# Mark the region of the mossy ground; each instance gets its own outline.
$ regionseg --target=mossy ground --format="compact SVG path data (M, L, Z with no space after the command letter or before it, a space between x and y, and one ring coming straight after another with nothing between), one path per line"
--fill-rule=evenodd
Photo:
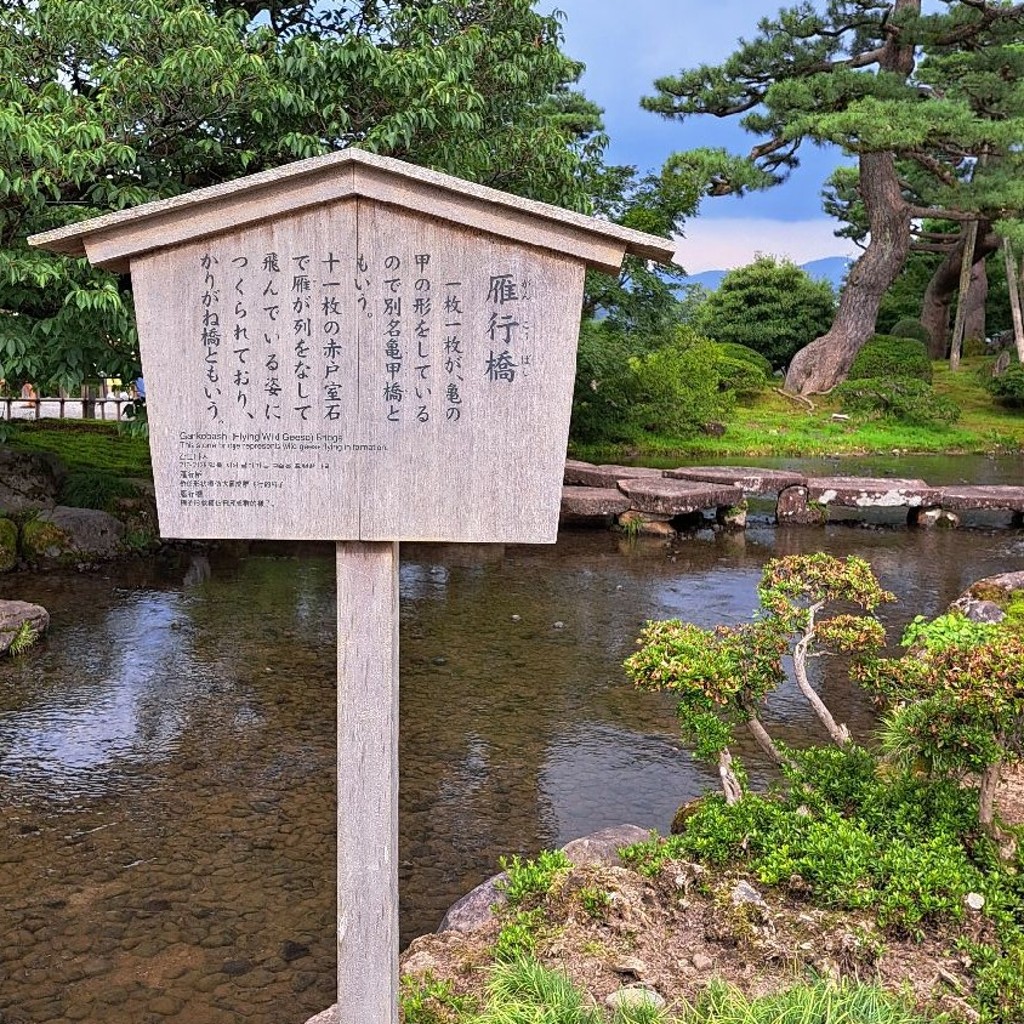
M78 420L42 420L38 421L13 421L4 424L7 444L13 448L33 452L44 452L56 455L69 471L101 470L118 477L150 479L152 475L148 440L120 430L115 424Z
M18 552L18 526L12 519L0 518L0 572L7 572L17 564Z

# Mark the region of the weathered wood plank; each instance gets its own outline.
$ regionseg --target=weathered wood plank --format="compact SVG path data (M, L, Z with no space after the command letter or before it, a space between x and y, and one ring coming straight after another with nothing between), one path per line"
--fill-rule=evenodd
M337 543L337 746L337 913L339 1021L345 1024L398 1024L398 742L399 720L398 626L398 543Z

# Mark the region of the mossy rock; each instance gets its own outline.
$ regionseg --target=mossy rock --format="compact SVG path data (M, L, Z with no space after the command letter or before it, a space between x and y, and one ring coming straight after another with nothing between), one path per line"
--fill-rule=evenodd
M16 566L18 559L18 526L13 520L6 518L0 518L0 572L8 572Z
M21 532L21 552L30 563L74 561L74 550L70 534L54 523L36 518L25 522Z
M1024 617L1024 571L1015 571L987 577L974 583L950 605L951 609L959 610L970 619L985 622L999 622L1008 617L1015 621Z

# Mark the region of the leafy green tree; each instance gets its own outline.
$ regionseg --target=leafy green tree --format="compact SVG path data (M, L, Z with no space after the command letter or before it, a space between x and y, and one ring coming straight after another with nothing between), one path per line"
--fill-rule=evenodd
M794 356L785 386L802 393L827 390L841 379L858 348L873 332L880 301L910 252L912 222L927 218L960 222L975 220L997 190L1006 198L1013 178L1020 178L1022 124L1015 55L1024 14L1024 5L992 0L947 0L941 12L923 14L921 0L829 0L822 4L802 2L760 22L758 33L717 66L706 65L655 81L656 95L643 100L645 107L669 117L742 115L741 125L759 139L747 156L748 165L769 185L786 179L805 141L836 144L857 158L857 190L870 240L847 279L831 329ZM970 94L976 73L990 81L1002 55L1011 83L1000 94L1005 105L995 117ZM712 154L705 151L702 158L709 162L709 194L740 193L759 184L750 174L737 177L727 165L715 172ZM925 51L934 62L935 81L960 83L945 90L914 70ZM908 161L927 188L900 175L900 160ZM976 166L981 153L989 155L985 166Z
M1010 618L998 623L975 623L956 611L927 621L920 617L909 626L903 637L904 656L862 664L859 675L889 704L882 740L889 758L906 770L922 766L931 774L966 781L971 777L980 778L979 822L989 832L996 835L994 796L1004 767L1024 760L1024 637L1019 620Z
M0 4L0 310L0 375L11 385L30 379L41 385L72 385L91 375L137 376L138 363L128 282L74 261L25 248L30 233L353 144L573 209L587 209L590 194L586 180L604 145L598 110L571 90L582 68L562 53L559 21L536 14L529 0L344 0L331 4L277 0L245 3L211 0L6 0Z
M814 280L789 260L780 260L761 254L752 264L727 272L716 292L712 292L694 318L693 327L717 341L742 344L759 352L769 360L773 368L784 368L797 351L828 330L835 313L835 297L829 282Z

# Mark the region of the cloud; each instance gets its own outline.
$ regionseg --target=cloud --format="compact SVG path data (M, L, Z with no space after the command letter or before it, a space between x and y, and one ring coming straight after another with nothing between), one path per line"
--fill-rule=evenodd
M841 255L857 255L859 251L849 240L833 236L837 221L826 218L790 221L770 218L716 218L701 216L686 223L684 237L678 239L676 259L691 274L714 269L728 269L749 264L760 253L787 258L798 264L825 257Z

